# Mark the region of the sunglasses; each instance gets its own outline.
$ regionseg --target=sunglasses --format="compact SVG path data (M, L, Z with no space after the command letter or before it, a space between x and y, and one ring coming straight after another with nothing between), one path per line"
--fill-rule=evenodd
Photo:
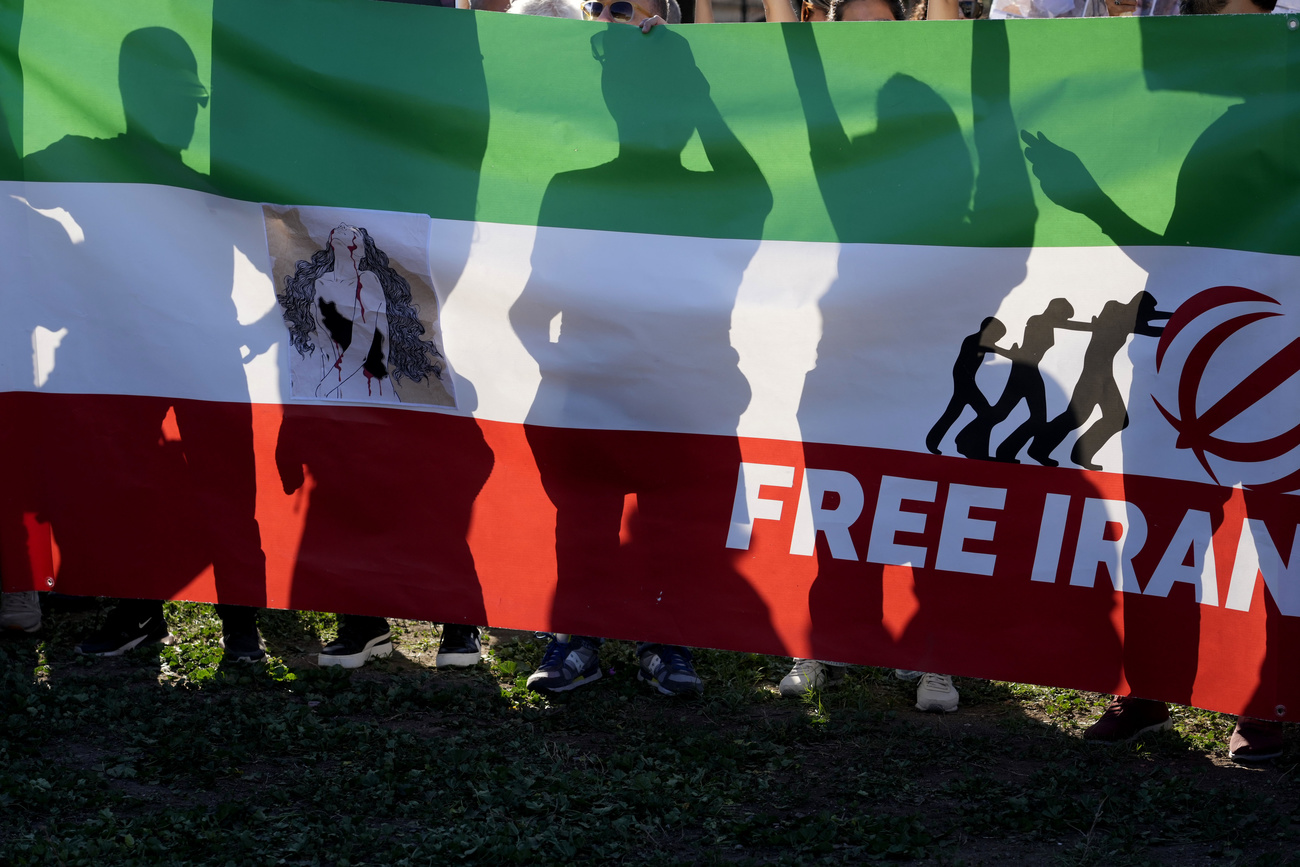
M971 19L976 19L981 18L984 6L981 0L958 0L958 5L960 12L964 18Z
M612 20L620 22L630 22L634 17L634 12L638 12L645 18L653 17L653 13L648 12L643 8L628 0L615 0L611 3L601 2L601 0L587 0L581 7L584 20L594 20L600 17L607 6Z

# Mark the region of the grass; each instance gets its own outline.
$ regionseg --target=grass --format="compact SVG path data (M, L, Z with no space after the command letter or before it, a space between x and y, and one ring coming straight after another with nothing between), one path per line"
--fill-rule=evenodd
M262 623L271 658L260 665L223 665L215 644L220 625L209 606L168 603L169 621L182 643L103 660L78 657L70 648L101 614L95 611L50 615L44 635L0 641L0 864L424 865L437 862L508 864L852 864L885 859L940 864L1300 864L1295 743L1279 763L1244 769L1226 760L1231 717L1189 709L1175 711L1175 730L1121 748L1087 744L1079 733L1105 705L1104 695L959 678L963 709L946 717L913 712L913 688L883 669L854 669L842 688L792 702L774 691L788 659L700 650L696 664L707 682L704 699L682 702L655 696L636 683L633 645L610 641L601 652L607 678L562 700L543 700L524 687L544 648L529 637L495 645L489 662L472 671L434 671L437 631L427 623L396 621L398 653L355 672L315 667L315 653L336 628L332 615L266 611Z

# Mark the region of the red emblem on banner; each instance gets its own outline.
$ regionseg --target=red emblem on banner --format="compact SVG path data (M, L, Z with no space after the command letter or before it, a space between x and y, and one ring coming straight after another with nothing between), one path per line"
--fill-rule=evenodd
M1256 310L1222 318L1205 333L1191 349L1182 365L1177 392L1177 413L1171 411L1154 398L1157 407L1178 433L1177 448L1190 449L1213 480L1220 482L1209 462L1209 454L1234 463L1258 464L1280 458L1300 446L1300 417L1287 432L1247 443L1220 437L1218 431L1300 372L1300 338L1296 338L1244 376L1210 407L1198 408L1197 398L1206 369L1228 339L1257 322L1284 315L1280 310ZM1243 287L1221 286L1201 291L1179 307L1164 330L1157 347L1156 366L1158 373L1167 351L1181 332L1194 321L1235 303L1252 302L1279 304L1274 298ZM1300 487L1300 468L1247 486L1253 489L1286 492Z

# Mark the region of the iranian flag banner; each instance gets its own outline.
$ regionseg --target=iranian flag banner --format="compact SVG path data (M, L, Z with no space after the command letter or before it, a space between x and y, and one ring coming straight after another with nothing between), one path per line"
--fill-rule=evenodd
M0 4L0 441L0 541L5 589L197 600L428 619L715 647L1111 691L1287 720L1300 710L1300 38L1293 15L1212 18L633 28L357 0L3 0Z

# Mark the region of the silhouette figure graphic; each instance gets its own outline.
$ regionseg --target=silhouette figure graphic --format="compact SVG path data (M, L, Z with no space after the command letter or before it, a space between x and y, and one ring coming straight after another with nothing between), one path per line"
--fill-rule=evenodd
M1034 433L1046 423L1046 389L1039 366L1047 352L1055 344L1055 329L1087 330L1089 324L1070 321L1074 309L1065 298L1051 300L1043 313L1029 318L1026 324L1022 342L1003 353L1012 360L1012 368L999 400L964 428L955 439L957 450L967 458L989 460L990 438L994 427L1006 419L1022 400L1026 403L1031 415L998 447L997 460L1014 463L1019 451Z
M934 454L941 454L939 446L944 436L966 407L970 406L980 418L990 413L991 405L978 386L976 376L987 353L992 352L1010 356L1009 351L999 348L996 344L1006 333L1005 325L995 317L987 317L981 323L980 330L966 337L963 341L952 370L953 384L953 395L940 418L927 435L926 442L927 449Z
M1108 301L1090 326L1092 336L1085 352L1083 368L1072 392L1068 407L1033 436L1028 455L1045 466L1057 466L1050 453L1072 432L1083 426L1096 408L1101 410L1101 417L1078 438L1071 452L1071 461L1085 469L1101 470L1093 461L1094 456L1110 438L1125 428L1129 422L1124 396L1115 380L1113 362L1131 334L1158 337L1163 329L1153 324L1153 320L1168 319L1171 313L1156 310L1156 299L1146 291L1137 293L1129 302Z

